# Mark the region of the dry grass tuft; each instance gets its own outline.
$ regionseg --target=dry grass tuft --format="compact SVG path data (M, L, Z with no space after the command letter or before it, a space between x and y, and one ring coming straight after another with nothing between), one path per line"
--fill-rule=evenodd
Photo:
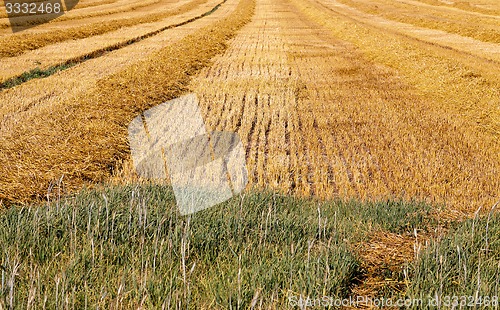
M354 294L358 296L367 296L376 297L377 294L388 290L399 294L403 293L408 284L400 276L407 263L412 261L423 247L424 243L429 240L429 236L418 235L418 239L414 236L397 234L385 231L378 231L371 235L370 240L360 243L356 247L356 252L359 256L362 263L361 266L365 272L362 284L355 288Z

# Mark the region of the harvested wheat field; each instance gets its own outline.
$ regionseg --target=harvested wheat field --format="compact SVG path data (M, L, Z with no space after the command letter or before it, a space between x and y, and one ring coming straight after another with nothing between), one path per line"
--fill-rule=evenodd
M89 294L88 288L70 298L71 289L58 294L53 306L87 305L87 296L94 306L164 308L174 307L228 308L279 308L297 305L295 297L323 291L323 296L420 297L424 289L419 283L441 283L440 292L466 293L466 284L474 282L459 273L443 289L443 280L424 280L423 257L439 256L425 251L440 250L438 242L457 223L488 215L488 224L500 199L500 5L494 0L442 1L441 0L80 0L73 10L44 24L14 33L10 29L12 23L25 23L24 16L9 19L6 12L0 9L0 208L9 209L76 199L83 188L100 188L101 186L140 186L146 182L134 172L127 129L133 119L150 108L188 93L196 94L207 131L237 132L243 148L248 173L247 193L273 193L293 200L292 205L312 203L317 227L312 241L290 239L292 256L305 247L308 263L311 251L319 257L343 249L339 255L353 264L340 267L331 265L313 289L280 276L267 281L241 272L243 251L233 261L220 262L218 271L205 267L206 259L187 266L184 252L179 267L182 273L171 277L183 278L178 287L172 284L167 303L146 288L148 262L140 261L142 267L130 280L141 278L141 284L122 296L124 284L107 280L102 283L118 293L100 298ZM32 307L33 300L43 300L32 284L18 290L17 296L13 285L0 287L0 307ZM344 213L345 219L366 227L355 231L344 227L340 230L353 236L328 237L328 224ZM342 208L322 211L329 202L360 203L359 210L373 206L373 218L363 212L362 220ZM257 248L266 243L268 222L280 226L270 206L255 217L266 223ZM228 278L224 285L208 280L218 272L227 272L230 278L232 265L237 267L237 279ZM263 204L276 204L276 199L249 198L248 207L259 209ZM182 249L194 257L204 257L204 246L189 248L182 239ZM3 255L0 246L0 269L7 270L11 263L7 249ZM498 286L489 290L488 281L471 293L498 294ZM326 290L331 268L344 277ZM380 214L380 203L400 209L386 216ZM186 235L191 221L175 215ZM401 220L403 224L394 228L379 218ZM32 294L27 303L16 303L11 300L22 299L22 291ZM425 217L409 206L428 206ZM490 280L500 275L498 266L487 272ZM239 289L235 292L223 287L230 282ZM191 284L191 275L207 286ZM92 260L94 263L94 235L92 235ZM243 194L239 206L246 206ZM158 242L154 243L156 260Z
M453 210L474 211L481 205L491 205L498 200L500 181L500 153L498 136L500 132L499 61L500 46L491 43L488 50L480 50L482 42L460 45L448 40L446 34L438 37L415 31L409 26L402 28L364 14L354 15L350 9L330 1L306 6L302 3L272 3L265 7L235 40L228 52L216 58L214 65L202 71L190 86L200 96L212 129L238 131L247 143L246 153L252 182L260 186L269 185L285 192L324 197L348 197L379 200L388 198L421 199L453 206ZM391 54L370 43L378 42L393 50ZM351 36L357 39L353 42L347 41Z

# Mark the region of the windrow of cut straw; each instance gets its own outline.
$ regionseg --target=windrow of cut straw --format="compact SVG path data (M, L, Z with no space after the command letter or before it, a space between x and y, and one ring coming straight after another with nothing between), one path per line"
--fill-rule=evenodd
M175 9L155 13L144 16L135 17L126 19L118 19L79 26L71 28L38 33L22 33L18 35L7 36L0 38L0 57L11 57L19 55L26 51L33 50L55 43L67 40L81 39L101 34L122 28L139 24L158 21L167 17L185 13L208 1L206 0L193 0Z
M16 127L0 136L0 200L7 202L23 202L43 198L49 189L60 180L66 190L76 190L86 183L97 182L109 176L114 167L129 154L127 138L127 124L142 111L182 94L193 75L210 63L212 57L224 51L227 47L227 42L252 16L255 4L253 0L242 0L232 14L186 37L174 45L170 45L137 64L98 82L96 88L85 95L68 102L62 102L58 108L51 107L30 116Z
M460 1L454 2L456 1L424 0L417 0L420 2L436 6L450 7L459 9L465 11L477 12L485 14L500 15L500 3L496 0L478 0Z
M217 0L208 0L206 3L202 4L188 12L173 16L154 23L140 24L99 35L77 40L69 40L57 43L14 57L4 58L1 60L2 64L2 70L0 70L0 90L18 85L28 80L33 77L34 73L52 71L57 71L57 68L63 68L74 65L95 58L100 57L111 52L153 37L165 31L186 25L213 13L225 1ZM156 49L161 49L161 45Z
M486 42L500 43L500 18L497 16L487 15L474 12L461 12L455 8L441 7L435 7L427 5L417 5L403 1L372 0L368 1L364 0L338 0L340 2L368 13L381 16L388 19L410 24L431 29L441 30L446 32L453 33L472 38Z

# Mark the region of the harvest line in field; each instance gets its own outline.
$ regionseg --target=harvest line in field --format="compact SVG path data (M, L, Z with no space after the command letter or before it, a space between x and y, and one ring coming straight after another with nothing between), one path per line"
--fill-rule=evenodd
M167 30L182 26L193 22L209 15L218 10L220 6L224 4L227 0L223 0L211 9L199 15L179 23L172 24L131 39L127 40L123 42L90 52L90 53L71 59L59 64L48 67L50 68L44 69L36 68L6 80L6 81L0 83L0 91L17 86L36 78L44 78L56 73L67 69L91 59L94 59L102 56L108 53L136 43L156 35Z
M0 165L0 199L7 203L38 200L51 196L46 189L64 174L64 191L68 193L80 188L85 184L91 185L107 178L119 164L129 156L129 146L127 140L127 124L140 112L185 93L191 77L208 65L213 57L225 51L228 45L227 41L236 35L237 31L247 23L252 15L255 4L253 0L227 1L230 6L234 5L235 9L226 16L197 30L173 44L169 44L133 64L97 81L94 87L88 91L56 101L50 107L49 115L41 117L39 113L45 114L46 106L22 114L26 121L12 123L8 130L2 130L0 137L0 161L5 164ZM19 165L19 169L12 169L13 165ZM218 16L222 9L213 14ZM16 154L21 154L20 158L15 158ZM13 139L13 134L20 138ZM21 124L29 124L28 128Z
M145 16L137 16L132 18L103 20L89 24L82 25L63 29L34 33L25 33L17 35L6 36L0 40L0 57L11 57L20 55L27 51L35 50L48 45L69 40L80 39L106 33L126 27L147 23L159 21L165 18L185 13L191 11L195 8L207 2L207 0L192 0L174 9L159 12Z
M386 19L382 17L363 12L357 9L335 1L330 1L327 3L320 1L314 1L319 5L332 12L354 22L378 29L423 43L427 44L431 46L457 52L475 60L479 60L498 65L500 64L500 49L499 45L495 43L479 41L479 40L440 30L426 28L410 24Z

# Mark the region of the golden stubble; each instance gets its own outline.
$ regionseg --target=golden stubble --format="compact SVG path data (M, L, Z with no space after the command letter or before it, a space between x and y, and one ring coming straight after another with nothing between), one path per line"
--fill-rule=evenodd
M297 8L284 1L269 3L260 1L254 21L245 27L225 55L218 57L213 66L204 70L190 88L200 95L209 127L213 130L237 131L246 145L246 152L251 184L257 187L271 187L294 195L313 195L323 198L332 198L372 200L390 199L420 200L448 206L454 215L458 211L474 211L480 206L494 203L500 189L498 152L499 146L494 133L475 126L469 115L460 115L457 109L443 109L441 93L431 96L424 94L400 72L375 62L354 44L335 38L327 27L343 27L327 15L307 15L311 22L300 12L305 2L293 1ZM486 84L483 92L492 91ZM458 87L450 82L447 87ZM323 24L314 21L319 18Z

